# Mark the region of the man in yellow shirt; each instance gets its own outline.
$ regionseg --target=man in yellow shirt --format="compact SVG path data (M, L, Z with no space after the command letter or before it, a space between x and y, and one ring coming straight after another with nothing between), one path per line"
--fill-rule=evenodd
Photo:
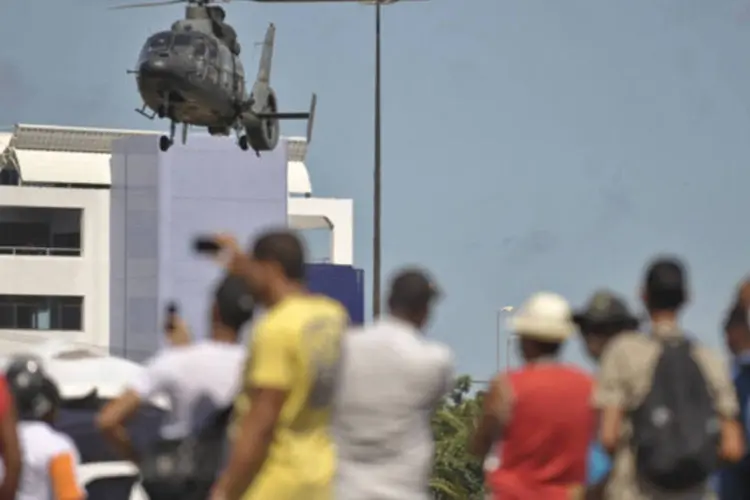
M256 239L251 256L243 255L230 238L221 237L217 239L227 260L230 272L245 277L258 303L268 310L259 320L250 337L249 357L245 368L243 393L237 399L233 449L228 464L214 488L211 500L331 500L335 465L335 454L330 428L331 406L339 370L342 337L348 323L347 313L339 303L327 297L309 294L305 288L305 251L298 237L288 232L271 232Z

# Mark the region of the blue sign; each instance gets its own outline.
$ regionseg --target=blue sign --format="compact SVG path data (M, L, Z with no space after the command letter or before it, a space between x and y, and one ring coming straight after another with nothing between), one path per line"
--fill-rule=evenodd
M325 295L340 301L347 309L352 323L356 325L364 324L364 271L350 266L326 264L309 264L307 268L308 286L311 291Z

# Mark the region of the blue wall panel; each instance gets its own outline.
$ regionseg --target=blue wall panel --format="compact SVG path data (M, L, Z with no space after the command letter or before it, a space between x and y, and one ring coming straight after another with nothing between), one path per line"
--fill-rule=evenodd
M309 264L307 270L309 287L311 291L329 296L338 300L347 308L352 323L361 325L364 321L364 271L349 266L326 264Z
M149 356L162 344L161 326L164 308L169 301L176 300L195 336L202 337L206 332L211 292L220 270L213 262L192 252L192 240L199 234L225 232L235 234L244 245L260 231L273 227L285 227L287 223L287 187L286 144L283 140L275 150L258 157L251 153L242 151L229 139L191 136L187 146L177 145L167 153L159 152L155 136L123 138L113 145L111 211L111 344L113 353L139 361Z

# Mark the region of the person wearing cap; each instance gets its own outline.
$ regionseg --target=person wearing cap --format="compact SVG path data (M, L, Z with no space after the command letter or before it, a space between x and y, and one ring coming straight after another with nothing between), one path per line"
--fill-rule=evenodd
M338 449L338 466L335 498L344 500L398 499L411 500L426 500L430 498L428 485L432 466L434 446L430 422L436 406L453 386L455 377L453 355L447 346L427 338L424 331L439 293L432 279L421 269L406 269L396 274L391 283L387 302L388 314L371 325L350 333L344 342L344 359L333 427Z
M104 407L97 417L97 426L123 458L137 463L139 458L129 439L125 425L142 404L159 395L165 395L170 401L171 411L164 421L159 433L162 440L178 440L187 437L213 413L231 405L240 387L240 376L247 352L238 341L243 327L253 316L253 304L251 291L243 279L228 274L219 283L215 290L213 303L210 312L210 337L181 345L171 345L157 353L147 364L143 372L124 393Z
M623 331L638 331L639 321L629 310L625 302L613 292L606 290L599 290L594 293L584 309L578 311L573 315L573 319L579 329L582 336L588 353L594 360L598 362L606 346L612 338Z
M606 346L614 337L623 332L632 331L637 331L640 322L629 310L624 300L609 290L599 290L594 293L585 307L574 314L573 319L578 326L588 353L594 360L598 362ZM611 469L611 459L598 441L591 446L589 453L587 472L588 492L589 498L603 498L607 477Z
M497 375L492 381L484 402L482 414L470 444L472 453L484 458L493 445L497 444L500 466L486 475L485 482L492 492L495 499L510 500L542 499L549 500L568 500L572 498L582 498L586 476L587 454L595 429L594 413L590 404L593 382L589 375L576 367L562 363L558 358L562 347L575 331L570 308L565 298L553 293L539 292L530 297L510 320L510 327L520 340L519 344L524 365L519 369Z

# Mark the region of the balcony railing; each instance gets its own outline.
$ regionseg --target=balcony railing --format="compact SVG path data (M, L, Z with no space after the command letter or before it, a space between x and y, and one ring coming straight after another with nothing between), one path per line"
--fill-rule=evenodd
M27 256L52 256L75 257L81 256L81 248L45 247L22 247L0 246L0 256L4 255Z

